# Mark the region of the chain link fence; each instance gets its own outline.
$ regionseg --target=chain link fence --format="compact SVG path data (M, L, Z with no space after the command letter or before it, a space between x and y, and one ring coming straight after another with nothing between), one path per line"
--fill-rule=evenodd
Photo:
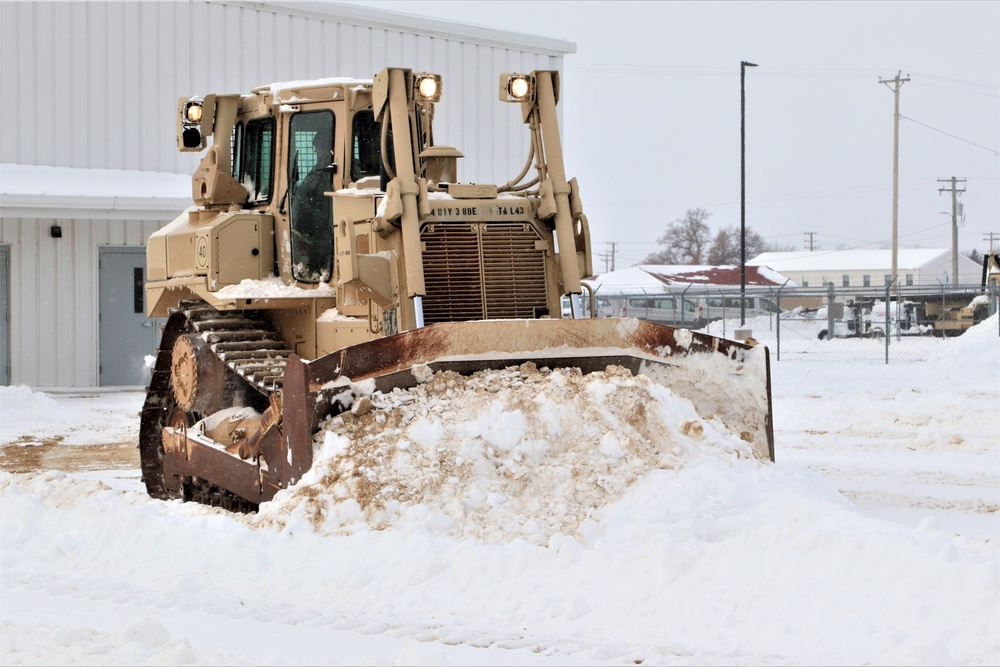
M772 350L772 359L815 358L876 361L885 363L927 359L938 349L941 337L968 336L1000 337L1000 318L982 324L1000 309L1000 293L995 282L985 288L980 285L853 287L799 287L751 288L742 297L739 290L692 286L680 291L657 293L641 291L625 294L595 294L596 317L632 317L699 331L727 338L740 338L748 329L749 335Z

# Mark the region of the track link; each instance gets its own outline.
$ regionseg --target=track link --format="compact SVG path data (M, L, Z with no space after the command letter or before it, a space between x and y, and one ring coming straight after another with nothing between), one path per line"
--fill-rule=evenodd
M236 313L221 313L210 306L199 303L190 305L182 301L181 308L193 332L199 334L221 361L229 368L266 396L281 388L285 365L290 352L278 335L267 322L252 315L246 317Z

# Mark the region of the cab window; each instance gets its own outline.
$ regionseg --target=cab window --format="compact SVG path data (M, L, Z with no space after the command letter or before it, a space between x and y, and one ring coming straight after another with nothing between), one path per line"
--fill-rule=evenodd
M375 121L373 112L369 110L363 110L355 114L352 124L351 180L356 182L366 177L379 176L381 172L381 125Z
M240 180L241 176L243 149L243 135L244 127L242 122L238 122L234 128L232 136L231 147L231 172L234 178Z
M270 117L248 121L246 127L243 153L241 159L240 181L249 194L249 201L252 205L270 201L272 190L274 146L274 121Z

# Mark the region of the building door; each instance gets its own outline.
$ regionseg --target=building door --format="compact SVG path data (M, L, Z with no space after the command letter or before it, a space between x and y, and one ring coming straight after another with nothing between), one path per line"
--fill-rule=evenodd
M143 386L149 383L150 374L145 365L145 356L155 354L161 321L147 318L145 311L145 247L99 247L99 300L100 304L99 357L99 382L101 386Z
M5 386L10 384L10 287L10 260L9 245L0 245L0 386Z

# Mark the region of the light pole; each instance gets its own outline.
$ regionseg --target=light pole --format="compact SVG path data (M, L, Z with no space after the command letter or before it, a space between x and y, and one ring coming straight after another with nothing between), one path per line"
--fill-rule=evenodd
M740 269L741 287L740 312L741 326L745 326L745 297L746 275L746 225L745 220L746 216L745 195L745 68L758 66L756 64L741 60L740 71L741 101L741 242L741 264Z

